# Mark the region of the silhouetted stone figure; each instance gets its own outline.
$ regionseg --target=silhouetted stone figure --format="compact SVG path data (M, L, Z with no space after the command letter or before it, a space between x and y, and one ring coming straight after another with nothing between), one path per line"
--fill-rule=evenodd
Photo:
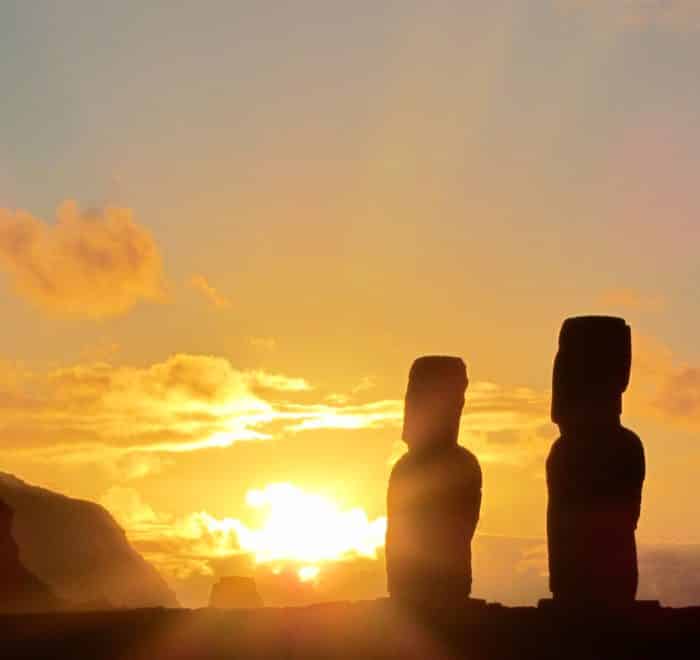
M251 577L230 576L220 578L218 582L213 585L210 597L209 606L217 608L228 608L253 609L263 607L263 602L257 590L255 579Z
M14 613L53 610L59 608L60 602L54 595L51 589L25 568L20 559L18 547L12 535L12 527L13 511L4 501L0 500L0 612L10 612Z
M634 602L638 581L635 532L640 513L642 488L645 472L644 451L640 440L633 432L621 426L622 396L628 385L631 365L631 346L630 329L622 318L592 316L567 319L562 327L553 371L552 420L559 425L561 436L552 446L547 462L548 508L547 512L550 588L556 601L582 605L603 605L622 606Z
M441 356L426 356L416 360L411 368L405 402L403 438L410 450L395 464L390 476L387 499L386 566L389 592L392 598L412 606L425 607L456 604L461 600L466 601L471 591L471 541L478 521L481 501L482 476L478 461L472 453L457 444L460 419L465 400L464 395L468 383L465 365L460 358Z

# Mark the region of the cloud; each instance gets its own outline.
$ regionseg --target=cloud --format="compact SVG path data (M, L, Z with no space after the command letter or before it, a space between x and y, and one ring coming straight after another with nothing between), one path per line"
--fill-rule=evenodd
M67 201L58 207L56 224L49 225L25 212L0 209L0 268L6 272L18 294L46 312L59 316L96 319L124 314L140 300L157 300L163 297L163 280L161 256L155 242L149 232L135 222L131 210L109 207L100 211L81 211L74 201Z
M294 422L288 426L288 430L295 432L318 429L347 429L380 428L386 426L399 427L403 414L403 402L396 400L383 400L361 404L285 404L280 407L281 416Z
M465 444L478 455L481 463L498 463L506 465L523 465L542 461L548 450L552 440L556 435L556 429L550 421L550 391L524 387L508 387L489 382L476 382L469 385L461 429L461 435Z
M18 365L0 364L0 453L45 463L69 465L96 463L125 478L136 478L159 471L168 463L167 456L202 450L226 448L237 442L269 439L276 435L312 428L362 428L396 424L397 413L385 405L372 403L351 407L297 403L293 397L313 391L306 379L261 371L244 371L234 368L228 360L217 356L176 354L163 361L145 367L117 366L102 362L79 364L43 372L34 372Z
M212 562L240 555L248 556L254 564L263 564L280 569L290 565L321 570L320 566L354 557L377 558L377 548L383 547L386 528L386 517L370 520L362 509L343 507L321 494L308 492L290 483L272 483L263 488L249 490L246 497L248 508L256 514L257 523L251 525L238 518L217 518L204 511L195 512L176 519L172 516L155 512L134 488L113 487L104 494L100 501L124 527L132 543L158 564L163 562L183 578L193 571L210 575Z
M282 374L272 374L261 371L254 371L249 377L252 387L262 389L275 390L281 392L301 392L310 391L312 388L308 382L302 378L291 378Z
M562 11L583 14L603 21L614 26L638 29L647 29L651 28L667 30L693 31L700 28L700 4L695 0L555 0L554 4Z
M629 402L631 412L671 423L681 428L695 431L700 430L700 365L692 365L680 360L667 345L655 338L643 335L635 335L633 339L633 367L630 391L626 398Z
M199 274L195 274L190 278L189 283L190 287L196 290L206 298L211 303L216 307L223 309L228 308L231 306L230 300L213 287L203 275Z
M660 389L652 405L664 416L679 422L688 427L696 430L700 428L700 367L682 366L670 373Z
M135 529L168 520L167 517L158 516L153 509L143 501L138 491L134 489L114 486L110 489L100 498L99 503L110 511L120 524L128 529Z
M376 385L374 378L368 376L364 376L357 385L352 388L352 394L356 394L367 391L373 389Z
M539 391L526 387L507 387L494 383L482 381L470 384L467 394L464 417L465 422L473 431L494 432L516 429L531 430L549 422L550 392L545 390Z
M661 296L647 295L633 289L625 288L614 288L602 292L598 298L598 304L606 308L611 308L615 310L623 310L639 312L658 312L663 310L664 306L664 301Z
M176 354L164 361L144 367L114 366L107 363L80 364L43 373L28 373L9 370L4 395L0 390L0 402L4 399L5 405L0 405L0 427L23 439L14 446L35 445L31 453L62 462L92 461L101 455L108 462L123 460L126 453L174 453L229 446L235 442L268 437L257 428L275 418L274 406L253 392L252 387L262 376L237 370L224 358L202 355ZM277 376L275 382L282 382L282 376Z
M403 415L403 399L380 399L357 402L352 396L320 391L302 377L256 370L237 370L226 358L210 355L175 354L161 362L145 366L114 365L104 362L84 363L45 371L33 371L18 365L0 364L0 456L54 466L101 466L110 477L131 480L160 472L170 466L177 455L200 451L225 449L239 442L278 439L307 432L333 430L400 429ZM534 442L545 446L539 430L548 422L548 393L520 387L507 387L477 381L470 388L462 426L465 437L484 461L517 462L533 456Z
M641 545L639 555L640 587L639 598L659 600L665 605L678 607L695 606L700 602L700 545L664 544Z

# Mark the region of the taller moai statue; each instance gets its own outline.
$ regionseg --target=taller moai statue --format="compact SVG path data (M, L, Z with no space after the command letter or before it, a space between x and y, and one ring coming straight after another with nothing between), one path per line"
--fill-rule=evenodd
M395 465L390 476L387 498L388 521L386 539L386 564L389 593L393 599L412 606L425 607L456 604L461 600L466 601L471 591L471 541L478 521L481 501L482 476L478 461L471 452L457 444L460 420L465 401L464 397L468 382L465 364L460 358L442 356L425 356L416 360L411 367L406 395L402 437L409 449Z
M645 461L642 443L635 433L621 426L622 396L628 385L631 363L631 330L623 319L598 316L568 318L562 326L559 338L559 349L554 362L551 418L559 426L561 435L552 447L546 465L548 493L547 525L548 535L550 587L555 601L584 605L624 605L634 601L638 582L635 532L640 514L642 488L645 472Z

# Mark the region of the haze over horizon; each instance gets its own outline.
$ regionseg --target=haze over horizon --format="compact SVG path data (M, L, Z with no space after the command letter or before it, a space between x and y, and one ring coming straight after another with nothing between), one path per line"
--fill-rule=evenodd
M564 317L588 313L623 315L633 328L633 373L622 420L644 441L647 464L639 544L683 546L689 566L700 567L700 527L695 496L700 460L699 242L700 90L698 84L700 5L682 0L650 3L546 0L481 3L270 3L93 3L10 3L0 7L0 81L6 93L0 125L0 468L38 486L104 504L123 525L134 544L190 602L200 602L201 585L235 569L240 558L251 554L272 571L291 564L302 580L319 587L340 561L369 562L381 574L386 483L392 463L401 453L400 424L408 368L416 355L454 353L467 362L470 382L459 441L477 454L484 472L482 579L475 568L475 596L497 592L487 565L491 538L513 539L514 559L541 578L546 498L543 461L558 430L549 422L549 390L558 329Z

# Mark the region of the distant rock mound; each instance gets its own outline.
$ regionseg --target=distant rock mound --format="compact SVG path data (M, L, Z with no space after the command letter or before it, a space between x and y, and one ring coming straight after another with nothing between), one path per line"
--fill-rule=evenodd
M80 604L101 603L100 610L106 606L135 608L144 607L179 607L176 597L158 573L128 542L124 532L105 509L96 503L75 499L41 488L30 485L11 475L0 472L0 497L14 512L13 533L22 561L28 570L51 587L60 599Z
M12 532L13 511L6 503L0 500L0 612L7 613L18 613L50 611L60 608L60 603L50 588L25 568L20 559L19 549L13 537Z
M254 578L248 577L231 576L227 577L222 577L218 582L213 585L210 597L209 607L217 608L231 608L251 609L263 607L263 602L258 592Z

